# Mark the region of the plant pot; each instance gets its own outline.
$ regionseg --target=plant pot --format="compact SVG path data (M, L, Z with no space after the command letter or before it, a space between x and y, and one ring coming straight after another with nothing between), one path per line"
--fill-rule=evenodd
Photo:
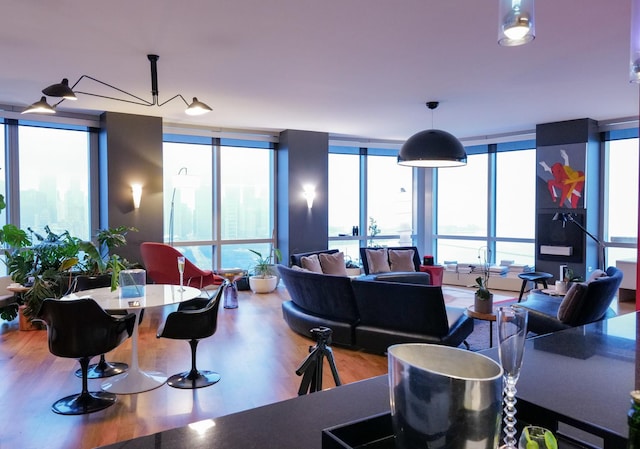
M24 311L26 307L25 305L20 305L18 310L19 320L19 330L24 331L41 330L46 327L39 321L31 321L29 317L25 315Z
M347 276L358 276L361 274L361 270L358 266L358 268L346 268Z
M476 293L474 299L474 309L476 313L492 314L493 310L493 295L491 292L488 299L484 299L480 298Z
M250 289L255 293L269 293L275 290L277 286L278 280L277 276L269 276L263 277L255 276L251 276L249 279Z

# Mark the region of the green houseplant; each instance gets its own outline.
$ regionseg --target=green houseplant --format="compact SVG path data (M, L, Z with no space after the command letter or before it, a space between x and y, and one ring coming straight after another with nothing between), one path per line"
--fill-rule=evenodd
M490 267L490 250L486 247L481 247L478 254L479 264L482 270L481 275L475 279L475 287L477 287L474 297L474 308L477 313L492 313L493 307L493 295L489 289Z
M277 262L281 259L281 254L280 250L276 248L272 248L266 256L255 250L249 249L255 256L255 262L252 269L253 275L249 277L249 283L251 290L255 293L268 293L274 290L277 286L279 279L276 266Z

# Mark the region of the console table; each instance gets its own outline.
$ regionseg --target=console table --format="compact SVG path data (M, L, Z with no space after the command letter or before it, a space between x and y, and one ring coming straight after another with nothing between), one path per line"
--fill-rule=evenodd
M589 325L527 340L522 372L517 385L517 419L541 425L557 431L563 435L571 434L566 425L588 432L596 441L593 446L614 449L626 447L627 431L626 415L630 402L629 393L640 380L635 380L636 364L636 332L639 315L632 313ZM103 449L145 449L149 448L176 449L186 447L222 449L257 447L264 449L322 449L322 430L390 411L387 375L374 378L302 396L296 398L201 422L196 426L185 426L107 446ZM561 438L559 448L586 447L574 445ZM497 348L483 352L497 360Z

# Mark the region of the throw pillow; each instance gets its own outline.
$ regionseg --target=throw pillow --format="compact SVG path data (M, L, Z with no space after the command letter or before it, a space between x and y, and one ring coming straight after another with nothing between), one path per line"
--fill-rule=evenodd
M570 324L575 320L575 316L586 293L587 289L587 285L583 283L574 283L567 292L558 309L557 317L562 323Z
M318 273L323 273L322 268L319 260L318 255L314 254L313 255L301 257L302 268L306 269L310 271Z
M391 270L388 260L387 249L383 248L381 249L366 249L366 255L369 268L369 273L372 274L386 272L390 272Z
M589 283L599 278L608 276L606 275L608 274L604 271L600 269L597 269L592 272L587 281L587 283Z
M414 254L414 249L403 250L399 250L389 249L388 251L389 255L388 255L390 266L391 271L395 272L399 271L408 272L415 272L415 265L413 260Z
M324 274L347 276L346 267L344 259L344 252L339 252L331 254L319 253L319 259L322 270Z

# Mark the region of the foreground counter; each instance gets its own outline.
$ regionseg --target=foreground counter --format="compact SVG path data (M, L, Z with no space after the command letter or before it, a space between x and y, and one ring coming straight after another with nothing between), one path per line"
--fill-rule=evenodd
M638 321L640 316L637 312L585 326L527 340L522 371L517 386L517 418L558 431L560 436L576 436L590 442L592 446L613 449L625 447L627 434L626 413L630 404L629 392L640 385L640 370L636 366ZM254 448L267 449L322 449L322 430L390 411L387 375L385 375L207 421L105 446L109 449L177 449L186 447L200 449ZM483 352L488 356L498 360L497 348ZM588 447L569 443L562 440L560 447Z
M110 449L207 449L246 449L250 448L271 449L320 449L323 429L384 412L389 412L389 398L387 376L385 375L284 401L217 418L135 439L116 443L103 447Z

